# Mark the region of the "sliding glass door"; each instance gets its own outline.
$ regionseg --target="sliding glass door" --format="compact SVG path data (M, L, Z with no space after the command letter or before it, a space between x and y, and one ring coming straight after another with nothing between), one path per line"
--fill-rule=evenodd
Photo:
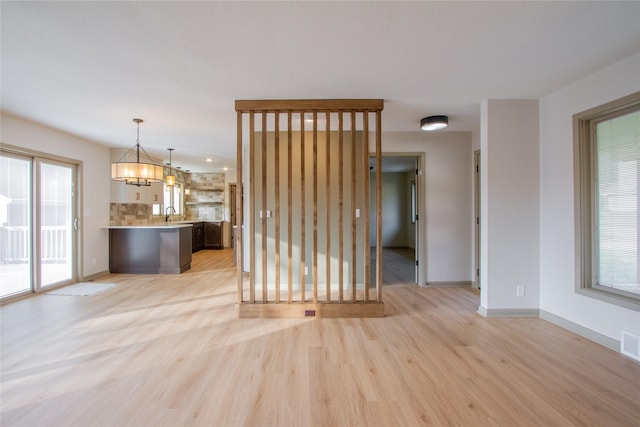
M19 156L10 156L3 153L0 159L0 297L32 290L32 276L33 268L32 264L31 205L32 196L31 189L32 163L30 158L26 158Z
M27 292L34 292L42 288L76 281L77 273L76 263L77 201L75 196L76 180L76 165L55 160L3 152L0 159L0 298Z
M36 218L40 236L38 249L40 284L43 287L64 282L71 282L75 277L74 252L75 230L78 226L74 222L76 217L74 202L74 166L58 162L39 160L38 165L39 178L38 195L38 214Z

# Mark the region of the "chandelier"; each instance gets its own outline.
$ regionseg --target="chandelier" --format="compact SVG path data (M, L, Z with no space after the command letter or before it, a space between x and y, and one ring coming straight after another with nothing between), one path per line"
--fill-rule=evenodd
M112 180L124 182L128 185L145 186L149 186L154 182L159 182L163 181L163 166L153 161L153 160L140 145L139 136L139 127L143 120L135 117L133 120L137 125L137 134L136 145L130 149L116 162L112 163L111 168L111 176Z

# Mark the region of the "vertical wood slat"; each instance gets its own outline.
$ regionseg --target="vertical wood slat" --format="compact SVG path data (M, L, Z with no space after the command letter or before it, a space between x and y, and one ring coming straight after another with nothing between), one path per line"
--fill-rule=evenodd
M279 111L276 111L274 115L275 123L275 134L274 149L275 153L274 166L275 171L274 182L275 191L274 214L275 228L274 232L275 252L275 302L280 303L280 161L280 146L279 123Z
M242 226L243 222L242 217L243 178L243 152L242 139L243 117L242 112L237 112L237 162L236 169L237 173L236 182L236 206L232 207L235 209L236 223L235 240L234 244L236 249L237 287L237 299L239 303L243 303L243 251L242 238L243 240Z
M357 202L356 173L357 168L356 157L356 139L355 128L356 115L355 111L351 111L351 194L353 202L351 207L352 229L352 253L352 276L351 280L352 290L352 302L356 302L357 298L356 294L357 286L356 287L357 279L357 225L356 210L358 205Z
M339 231L339 256L338 260L339 264L338 271L339 269L339 303L343 303L344 293L344 241L344 151L343 138L344 134L343 129L343 112L339 110L338 121L338 127L339 163Z
M312 252L313 260L313 302L318 303L318 176L318 139L317 112L313 111L313 157L312 161L313 173L313 254Z
M292 190L293 186L292 171L292 113L289 109L287 113L287 145L288 143L287 164L288 190L288 213L287 218L288 222L287 226L288 232L287 234L288 238L288 266L287 264L288 272L288 303L293 303L293 269L292 250L293 246L292 235Z
M287 208L289 212L287 222L288 288L287 301L293 302L292 276L294 263L292 259L294 238L293 227L293 130L291 124L295 112L300 113L300 196L301 200L300 225L300 252L301 302L306 303L306 280L305 267L307 263L307 228L313 227L313 239L310 243L312 252L313 284L313 303L319 303L319 232L321 208L319 204L318 173L325 173L326 221L326 253L322 255L326 263L326 296L324 302L331 302L332 238L331 221L336 219L332 211L332 197L336 196L331 187L338 181L339 234L337 243L340 254L338 299L344 303L344 260L345 254L344 223L345 219L344 192L345 179L344 112L351 114L351 165L350 181L351 187L351 281L352 302L359 302L357 289L358 281L362 277L364 288L363 302L371 301L369 289L371 285L371 259L369 255L369 232L371 217L369 209L370 197L369 189L370 121L369 113L376 112L376 170L381 171L381 110L352 109L338 110L338 176L331 177L332 155L330 110L309 107L309 110L299 109L287 109L287 175L288 187ZM249 162L251 171L249 175L250 223L253 229L250 238L252 264L249 291L249 299L255 302L257 240L256 217L256 195L261 194L260 206L263 214L261 223L262 245L262 303L273 302L268 292L269 272L268 256L270 244L267 211L272 201L276 223L272 225L275 242L275 303L281 302L282 284L281 276L282 250L278 243L282 237L280 173L280 113L279 109L269 111L261 109L238 111L238 171L242 171L242 117L245 112L250 114L250 135ZM382 303L382 259L381 228L382 224L381 173L376 173L376 272L377 301ZM321 168L318 150L318 113L326 114L325 155L325 168ZM307 155L304 115L305 111L313 113L313 152ZM275 113L275 136L273 146L268 145L267 130L268 113ZM262 147L257 147L255 113L262 113ZM245 285L242 279L242 267L238 267L238 302L244 302ZM363 263L357 264L358 244L362 244ZM262 188L257 186L258 175L254 173L257 167L261 167ZM357 130L357 118L359 113L363 113L363 129ZM274 150L275 170L271 173L270 151ZM242 215L242 200L236 204L236 216ZM307 209L312 210L313 224L307 224ZM260 165L255 162L259 148L262 155ZM312 173L312 182L306 183L307 173ZM357 133L362 133L362 142L358 143ZM269 191L272 180L274 181L274 192ZM305 195L306 190L311 190L313 194ZM366 193L358 195L362 188ZM356 209L361 211L356 218ZM236 236L243 236L241 230ZM359 270L364 267L361 277Z
M305 143L305 130L304 111L300 111L301 142L301 210L300 214L301 218L300 255L300 287L301 301L303 304L306 300L306 277L305 273L306 257L306 245L305 236L306 232L305 215L306 204L305 201Z
M378 303L382 303L382 219L382 176L381 172L382 166L382 156L381 151L382 147L381 143L382 139L381 132L381 111L376 111L376 168L377 172L376 177L376 257L376 282L377 297L376 299Z
M364 200L363 205L364 215L363 238L364 283L364 301L368 303L369 297L370 275L370 230L369 226L370 222L370 193L369 144L369 122L368 117L369 113L365 111L363 115L363 164Z
M326 111L325 130L326 168L325 170L326 182L326 251L325 255L326 269L326 302L331 302L331 173L330 150L331 146L330 141L330 112Z
M266 128L266 121L267 113L263 111L262 114L262 125L261 134L262 138L261 155L261 169L262 179L261 188L262 192L261 199L261 207L262 213L261 230L262 236L261 240L262 250L262 302L267 303L267 280L268 276L267 261L267 248L268 234L267 217L266 213L267 209L267 175L266 171L267 167L267 143L266 139L267 135Z
M250 156L250 170L249 197L251 222L250 227L250 303L255 303L255 241L256 227L255 202L255 180L254 176L255 170L255 114L252 110L250 113Z

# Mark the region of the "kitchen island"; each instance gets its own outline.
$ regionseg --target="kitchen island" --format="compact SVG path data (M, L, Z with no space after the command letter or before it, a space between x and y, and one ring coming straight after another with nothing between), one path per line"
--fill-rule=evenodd
M150 225L109 226L109 268L111 273L138 274L179 274L191 268L192 254L192 224L188 223L175 224L170 222Z

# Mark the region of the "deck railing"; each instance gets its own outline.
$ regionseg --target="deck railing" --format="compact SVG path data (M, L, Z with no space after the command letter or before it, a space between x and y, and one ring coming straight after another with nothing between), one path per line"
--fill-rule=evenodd
M0 263L9 264L28 263L30 258L30 253L31 247L29 226L2 226L0 229ZM42 263L52 263L65 262L70 258L71 242L71 234L68 229L68 226L45 226L41 227L40 243L40 254Z

